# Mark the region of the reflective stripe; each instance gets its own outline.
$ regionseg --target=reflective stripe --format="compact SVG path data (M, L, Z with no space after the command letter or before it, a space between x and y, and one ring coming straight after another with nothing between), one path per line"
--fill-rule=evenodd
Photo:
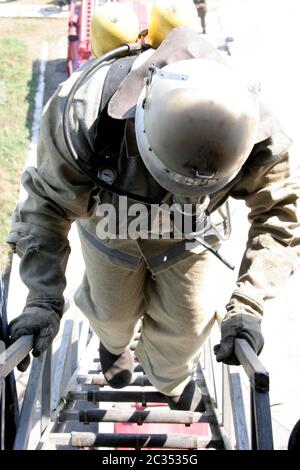
M109 248L104 244L97 238L92 234L85 229L79 221L77 221L77 225L81 233L95 248L111 257L116 258L129 264L137 267L141 259L117 250L113 250Z

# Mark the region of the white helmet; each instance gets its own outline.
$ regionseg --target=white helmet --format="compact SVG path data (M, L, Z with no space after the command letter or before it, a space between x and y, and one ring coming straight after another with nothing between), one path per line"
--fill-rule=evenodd
M171 193L189 197L210 194L219 190L231 181L239 171L251 152L256 139L259 120L259 111L258 96L256 90L248 88L229 66L221 61L209 59L190 59L172 63L160 69L154 67L150 68L147 83L139 98L136 113L136 133L139 150L146 167L159 184Z

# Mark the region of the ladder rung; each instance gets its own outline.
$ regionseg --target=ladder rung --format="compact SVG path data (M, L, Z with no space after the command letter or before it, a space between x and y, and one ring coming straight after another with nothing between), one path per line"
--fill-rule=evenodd
M144 372L142 367L141 364L137 363L134 367L134 372ZM98 369L89 370L88 373L91 374L97 374L101 371L101 367L99 363ZM98 363L100 362L99 359L94 359L93 361L94 363Z
M79 375L77 378L77 382L84 385L97 385L101 387L107 386L107 382L102 374L97 374L93 375ZM146 375L140 374L133 374L132 381L131 379L130 385L135 386L151 386L151 384L149 380Z
M194 435L178 435L156 434L101 434L78 432L68 433L50 434L49 438L52 443L58 445L70 445L73 447L127 447L136 449L145 448L159 448L182 449L198 449L212 447L214 443L209 436L206 437Z
M101 402L124 402L153 403L166 403L167 401L166 397L162 393L158 392L128 391L85 391L73 392L73 391L68 393L68 400L86 400L94 403Z
M143 370L142 366L139 362L135 362L134 365L134 371L137 372L143 372ZM94 363L99 363L100 361L99 357L95 358L93 360Z
M198 423L202 422L208 423L212 421L213 416L206 413L202 413L187 411L168 410L154 411L141 411L129 409L116 409L112 410L91 410L69 411L62 411L58 417L59 422L74 421L82 422L87 424L93 422L125 422L141 424L146 423L169 423L190 425L194 423Z

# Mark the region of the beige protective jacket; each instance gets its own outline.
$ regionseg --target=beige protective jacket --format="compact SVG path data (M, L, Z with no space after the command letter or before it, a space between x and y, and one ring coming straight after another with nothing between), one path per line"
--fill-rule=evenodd
M97 210L102 198L97 187L80 170L72 159L65 145L62 129L62 111L67 94L80 72L76 72L66 82L61 85L44 109L38 151L38 168L29 167L24 171L22 182L28 193L28 199L16 208L8 240L12 247L22 258L20 273L23 280L30 290L30 298L38 298L47 301L61 301L65 284L64 273L69 253L68 234L72 222L77 220L82 244L92 244L109 258L112 263L136 270L141 257L145 259L151 272L156 274L189 257L197 259L198 255L186 249L186 240L100 240L97 236L97 225L100 219ZM254 148L247 162L234 180L226 187L212 196L209 209L214 214L229 196L245 201L250 210L249 217L251 224L247 247L243 257L236 287L231 302L234 312L263 313L263 300L273 298L296 267L299 250L299 224L297 212L297 205L299 194L299 177L291 176L287 149L290 141L278 127L270 125L270 129L277 129L273 135L264 134ZM79 152L89 159L94 154L93 141L90 131L98 114L103 83L110 64L106 64L82 85L75 97L72 120L73 132ZM212 245L217 241L207 238Z

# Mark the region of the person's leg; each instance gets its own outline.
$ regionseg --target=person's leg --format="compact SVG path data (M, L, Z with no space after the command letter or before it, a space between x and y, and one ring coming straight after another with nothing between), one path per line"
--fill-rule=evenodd
M99 251L93 246L86 243L83 246L83 253L86 266L86 273L82 284L75 296L75 302L80 309L87 317L93 329L100 340L100 358L102 370L109 384L117 389L129 383L133 367L133 359L129 347L134 335L137 322L144 312L144 287L146 267L142 260L135 271L118 264L113 264L107 256Z
M202 7L204 8L201 8L199 14L201 22L202 30L203 34L206 34L206 7Z
M202 5L198 10L198 15L200 19L201 23L202 30L203 34L206 34L206 13L207 9L205 5Z
M233 284L233 274L214 255L206 251L201 254L186 260L176 265L156 276L156 280L149 280L146 299L147 300L146 311L143 320L142 335L137 349L137 353L150 380L157 389L168 396L174 397L178 402L184 390L189 396L188 400L195 401L196 388L189 385L196 368L201 348L214 322L215 313L220 305L224 307L230 296L230 288Z

